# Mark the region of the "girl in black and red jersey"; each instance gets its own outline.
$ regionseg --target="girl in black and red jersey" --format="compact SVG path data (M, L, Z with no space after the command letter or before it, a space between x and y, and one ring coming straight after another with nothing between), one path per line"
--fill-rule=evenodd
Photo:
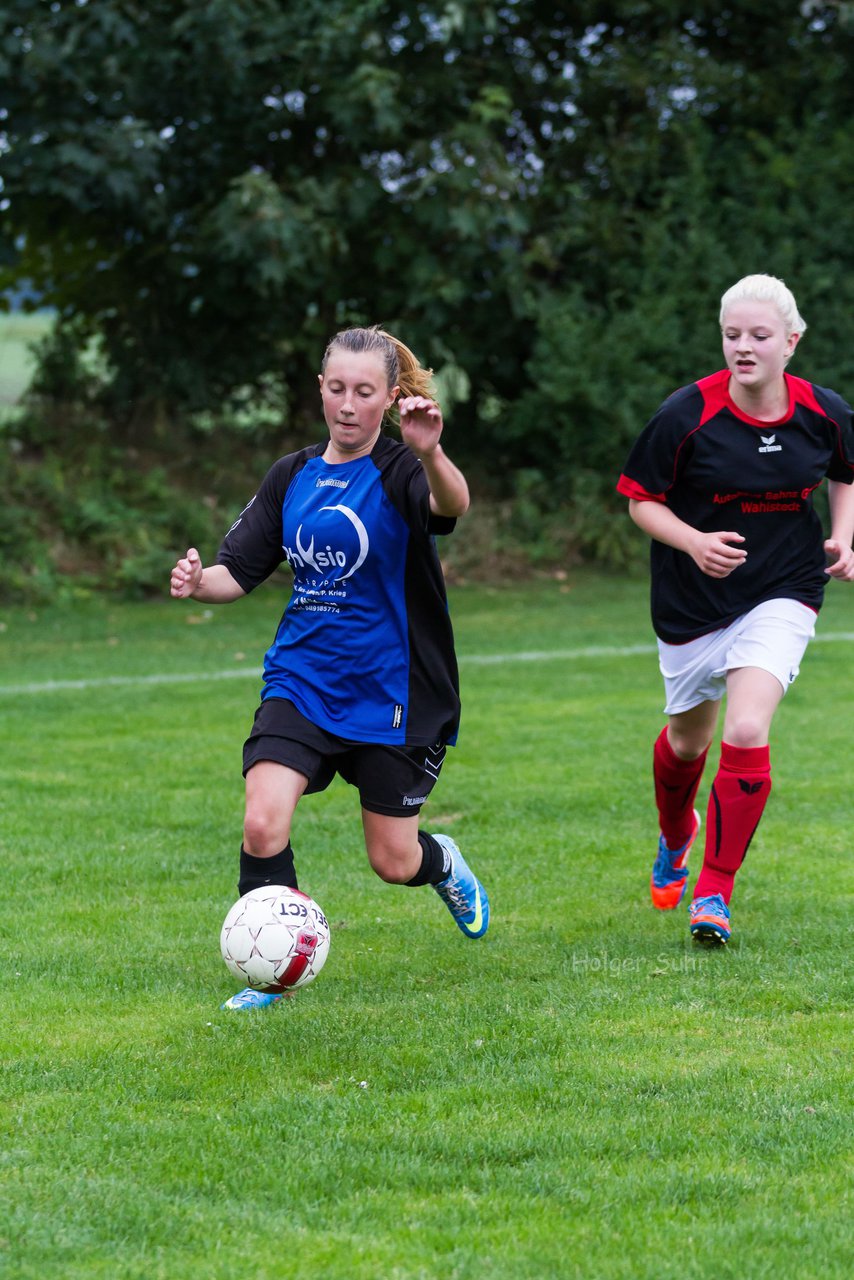
M763 812L771 787L769 736L772 719L811 638L827 578L854 581L854 431L851 408L835 393L784 372L806 327L790 290L774 276L750 275L735 283L721 299L720 319L726 368L677 391L660 407L634 445L618 485L638 526L651 536L651 606L665 688L668 722L653 747L654 780L661 835L651 877L652 904L663 911L677 906L686 892L688 855L702 824L694 803L724 694L726 701L720 760L709 798L704 861L690 905L690 931L700 941L727 942L731 932L729 905L734 881ZM832 530L826 540L811 495L827 477Z

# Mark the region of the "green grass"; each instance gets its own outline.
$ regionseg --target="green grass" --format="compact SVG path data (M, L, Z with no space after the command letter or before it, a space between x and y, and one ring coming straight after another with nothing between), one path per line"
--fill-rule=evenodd
M44 336L53 322L52 316L44 312L30 314L18 313L0 315L0 409L15 404L26 389L34 370L31 344Z
M733 944L719 954L691 947L684 912L654 913L646 887L656 837L650 778L651 744L661 724L661 689L653 653L573 652L651 647L644 584L589 577L502 591L460 587L452 595L464 693L463 733L425 815L425 826L454 833L490 890L494 923L482 943L462 939L436 895L382 885L366 867L355 793L340 783L301 804L294 839L301 880L331 918L333 947L318 982L261 1015L224 1014L218 1006L235 987L218 955L218 928L234 897L242 804L239 752L255 706L258 667L278 614L274 587L219 611L174 602L5 613L0 638L0 848L6 885L0 973L0 1273L9 1278L183 1279L510 1280L537 1278L848 1277L850 1260L850 755L854 702L850 640L814 644L778 714L773 743L774 793L735 892ZM819 632L854 633L854 592L832 585Z

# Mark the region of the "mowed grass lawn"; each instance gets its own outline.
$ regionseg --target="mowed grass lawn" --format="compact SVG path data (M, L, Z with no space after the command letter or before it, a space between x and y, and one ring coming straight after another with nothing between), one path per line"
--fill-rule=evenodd
M657 836L651 791L651 744L661 724L661 691L647 618L646 584L589 576L504 590L464 587L452 591L464 696L463 733L423 818L426 828L452 832L489 889L494 923L483 941L464 940L435 893L382 885L364 859L356 793L340 783L300 806L294 838L301 880L332 921L331 953L319 980L290 1000L249 1016L219 1010L235 987L218 954L219 924L234 899L242 807L240 749L255 706L261 655L275 629L281 586L219 610L177 601L5 612L0 640L2 804L0 1273L12 1278L434 1280L495 1278L849 1277L851 1258L850 972L854 591L831 585L816 641L778 715L773 744L774 792L735 892L733 944L711 953L690 943L685 912L655 913L646 888Z

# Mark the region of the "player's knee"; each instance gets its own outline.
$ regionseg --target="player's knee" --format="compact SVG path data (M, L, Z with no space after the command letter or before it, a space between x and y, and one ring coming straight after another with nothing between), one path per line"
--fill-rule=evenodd
M413 856L410 847L405 849L388 842L373 840L368 843L367 848L368 859L374 872L386 883L397 884L406 883L414 874L412 867Z
M747 712L743 712L728 719L725 730L725 740L729 745L740 748L749 748L767 745L768 740L769 724L765 717Z
M252 808L247 810L244 821L243 844L245 851L257 857L273 856L287 845L289 837L289 831L275 813L263 808Z
M668 731L670 745L675 755L681 760L690 761L697 759L706 751L710 743L710 738L705 731L693 730L676 730L672 725Z

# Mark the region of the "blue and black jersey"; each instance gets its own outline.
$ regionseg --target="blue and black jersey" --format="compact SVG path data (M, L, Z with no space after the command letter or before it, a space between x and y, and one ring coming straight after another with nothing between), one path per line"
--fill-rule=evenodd
M740 410L729 395L729 371L725 369L675 392L657 411L634 445L616 488L629 499L666 503L682 521L703 532L735 531L745 537L746 561L724 579L704 574L689 555L653 539L651 549L653 626L658 637L668 643L682 643L725 626L765 600L787 597L819 610L826 582L823 532L812 495L825 477L846 483L854 481L854 433L851 408L834 392L786 373L789 402L785 416L775 423L755 420Z
M458 676L445 585L433 535L452 531L455 520L430 514L428 483L422 465L408 447L381 434L371 453L348 463L329 464L322 458L326 442L278 459L226 537L216 558L248 593L286 560L293 572L293 591L265 659L262 698L288 698L308 720L348 741L412 746L454 742L460 718Z

